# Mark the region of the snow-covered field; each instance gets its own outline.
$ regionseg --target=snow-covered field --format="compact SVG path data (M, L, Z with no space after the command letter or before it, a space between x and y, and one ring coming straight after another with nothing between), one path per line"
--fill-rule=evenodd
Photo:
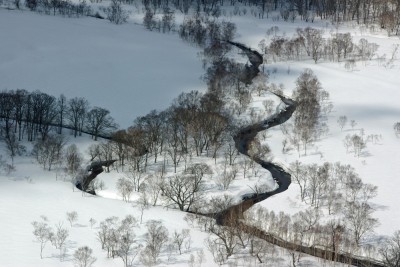
M281 62L265 66L266 71L276 69L277 73L272 73L270 81L278 84L282 83L285 87L285 93L290 95L295 86L295 82L300 73L306 68L310 68L318 78L324 90L328 91L334 107L328 119L329 131L328 135L316 143L314 147L308 155L299 158L296 151L292 151L289 155L280 153L282 146L282 137L280 129L271 129L272 138L268 140L274 154L280 161L288 163L298 160L307 163L339 162L352 165L365 183L369 183L378 186L378 195L373 201L378 207L375 216L380 220L380 225L376 230L377 235L390 235L400 228L400 212L396 204L399 200L397 189L396 173L400 173L400 139L396 137L393 128L394 123L400 121L400 89L400 67L398 55L393 64L387 64L392 53L394 46L400 44L399 37L388 38L385 32L361 34L357 27L344 27L339 28L339 32L351 32L355 43L361 38L365 38L379 45L377 56L385 56L386 60L382 62L375 60L364 62L358 62L353 72L345 69L344 62L337 63L291 62ZM365 153L359 158L350 153L346 153L346 149L342 142L347 134L360 134L363 129L365 136L372 135L381 135L382 139L376 144L368 143ZM293 184L287 193L277 195L261 204L269 209L293 213L299 210L289 207L299 193L298 186ZM253 29L245 23L238 26L243 25L249 34L242 34L240 39L245 43L251 43L253 47L258 47L256 41L267 37L263 33L272 25L259 25ZM295 28L291 22L281 22L279 26L281 35L292 36ZM342 132L337 122L338 116L347 116L349 121ZM350 120L355 120L357 124L353 129L350 125ZM317 26L304 23L296 27ZM331 32L324 27L326 35ZM259 35L252 31L259 31Z
M117 26L106 21L89 18L72 19L41 15L29 12L0 10L0 90L21 88L29 90L39 90L56 96L62 93L69 98L77 96L86 98L92 106L106 107L122 128L129 126L136 116L145 114L152 109L163 110L181 91L204 90L200 77L203 73L197 54L199 50L184 43L174 34L161 34L144 30L142 26L130 23ZM272 137L267 140L277 161L289 163L297 159L307 163L340 162L353 165L365 182L378 186L378 195L373 201L378 208L375 216L379 218L380 225L376 230L376 235L390 235L400 228L400 211L397 207L399 182L395 179L400 171L400 141L393 132L393 124L400 120L400 65L398 59L389 67L375 60L359 63L353 71L345 70L344 63L282 62L264 66L268 70L276 69L269 81L285 84L285 93L290 95L297 77L306 68L310 68L317 76L325 90L329 92L334 108L329 117L329 134L315 144L308 156L299 157L295 151L288 154L281 154L282 137L279 129L271 129ZM89 219L94 218L99 222L110 216L124 217L128 214L139 215L140 209L113 197L112 190L103 191L103 197L82 196L80 192L73 191L70 182L56 181L56 172L45 172L28 157L18 157L16 161L17 171L9 175L0 175L0 236L1 266L72 266L72 252L80 246L87 245L92 248L97 259L95 266L123 266L120 259L109 259L101 248L95 234L98 228L91 229ZM249 16L224 18L237 23L238 33L237 40L255 48L271 26L278 25L282 35L291 36L297 27L319 26L329 32L336 29L327 22L318 22L311 24L255 19ZM63 262L58 261L58 252L48 243L44 251L44 260L39 257L40 246L33 238L31 222L40 219L41 214L47 216L50 227L62 221L70 231L67 246L67 256ZM190 251L171 260L163 253L160 266L188 266L189 256L203 249L207 260L202 266L215 266L211 254L204 246L204 239L208 236L197 229L191 229L193 245ZM160 207L144 211L144 221L155 219L163 221L171 233L176 229L190 228L184 220L185 213ZM379 144L368 143L365 154L358 158L347 152L342 142L346 134L359 133L363 128L366 135L372 134L383 135ZM377 54L390 56L393 45L400 43L397 37L388 38L384 33L361 32L355 27L342 26L338 29L343 32L351 31L355 40L363 37L380 45ZM293 183L289 190L260 204L270 209L292 213L299 210L290 203L297 202L298 188ZM353 129L348 125L342 132L336 121L341 114L358 123ZM79 218L73 227L68 226L65 213L76 210ZM234 193L250 191L248 185L239 180L234 183ZM87 138L79 138L78 142L82 153L91 141ZM146 229L143 223L135 232L138 239L142 240ZM121 174L113 172L104 176L104 180L116 180ZM281 258L289 259L288 255L282 254Z
M129 24L115 25L106 20L100 20L92 18L75 18L51 17L27 11L23 12L0 10L0 81L0 89L16 89L39 90L57 97L63 93L67 98L82 97L87 99L91 106L98 106L108 109L122 129L131 126L135 118L146 114L153 109L161 110L169 106L172 100L182 91L204 90L205 86L201 83L202 67L197 55L198 50L180 41L177 35L161 34L147 31L140 25Z

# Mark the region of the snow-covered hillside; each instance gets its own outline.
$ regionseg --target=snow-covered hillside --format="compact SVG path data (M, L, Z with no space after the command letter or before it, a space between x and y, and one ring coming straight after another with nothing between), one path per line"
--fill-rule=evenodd
M108 109L122 128L129 127L137 116L143 116L153 109L161 110L169 106L172 100L182 91L205 90L201 80L202 70L200 61L197 56L198 50L180 41L177 35L162 34L146 31L143 26L134 24L114 25L105 20L90 18L69 18L45 16L30 12L0 10L0 81L0 89L26 89L30 91L37 90L57 96L64 94L67 98L80 97L86 98L92 106L98 106Z

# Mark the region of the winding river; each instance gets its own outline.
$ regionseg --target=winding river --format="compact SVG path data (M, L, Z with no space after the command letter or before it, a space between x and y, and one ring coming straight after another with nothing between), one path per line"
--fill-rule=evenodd
M278 165L264 160L259 157L249 154L249 147L256 136L260 132L281 124L287 121L292 115L296 108L296 103L292 99L276 94L285 105L285 107L263 121L248 126L243 128L233 136L237 150L241 153L249 157L271 173L278 186L275 190L269 192L248 194L242 196L242 202L216 214L217 223L223 225L234 217L241 218L244 211L245 211L255 204L266 199L271 196L286 191L291 183L291 175ZM251 65L247 65L244 69L245 74L243 76L247 77L247 83L250 83L259 74L259 67L263 61L263 57L257 52L241 44L229 41L229 43L237 47L243 51L249 59Z
M318 247L301 245L289 242L276 237L273 235L257 228L246 224L240 219L243 218L243 213L255 204L268 198L276 194L281 193L287 190L291 183L291 175L281 167L271 162L266 161L256 156L250 154L249 148L255 137L260 132L281 124L289 120L296 108L296 102L291 99L281 95L275 94L286 106L263 121L245 127L238 131L233 137L236 147L240 153L249 157L271 173L278 186L275 190L267 192L259 193L247 194L241 197L242 201L238 204L232 206L220 212L206 215L213 216L219 225L226 226L231 226L235 223L239 223L242 231L250 233L273 244L281 247L317 257L347 264L360 267L385 267L380 262L368 259L361 259L349 254L345 254ZM259 74L259 66L263 63L263 58L258 52L247 47L241 44L229 41L228 43L242 50L248 58L251 64L245 66L243 77L246 77L245 84L251 84L252 80Z

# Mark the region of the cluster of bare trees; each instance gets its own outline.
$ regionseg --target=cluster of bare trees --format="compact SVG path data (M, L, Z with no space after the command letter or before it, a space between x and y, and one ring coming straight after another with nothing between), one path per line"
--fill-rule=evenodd
M352 237L355 245L359 246L362 239L366 234L371 233L378 223L377 219L372 216L375 209L369 201L377 195L377 187L370 184L365 184L350 165L343 165L339 163L325 163L319 167L317 164L305 165L297 161L290 165L293 175L293 182L299 185L300 191L300 200L308 204L315 210L325 209L329 215L337 214L348 232Z
M118 217L110 217L99 223L99 229L100 229L97 233L97 237L101 245L102 249L107 250L107 256L112 258L119 257L123 262L125 267L130 266L134 260L138 253L140 248L137 244L136 236L134 232L134 228L138 226L136 218L128 214L125 218L120 221Z
M235 6L234 11L230 13L233 15L240 15L247 12L247 9L240 10L239 5L251 8L253 15L259 18L264 18L264 13L268 16L271 11L279 11L280 17L284 20L289 20L293 21L297 18L307 21L314 21L315 17L319 17L322 19L329 19L336 23L344 21L355 21L359 24L377 24L384 29L390 34L399 34L399 27L400 5L396 0L384 1L374 1L368 0L364 1L356 0L338 1L318 0L314 1L308 0L249 0L245 1L231 0L227 3L223 1L212 0L202 1L198 0L194 1L188 0L179 0L170 2L173 7L186 15L191 7L197 12L202 12L208 16L218 17L225 11L220 9L224 5ZM146 7L150 7L155 10L165 8L169 4L162 1L143 1Z
M221 45L218 41L222 40L224 41L228 41L232 40L236 31L236 27L234 23L230 22L213 20L203 16L197 14L192 17L186 17L182 24L180 25L179 30L179 34L182 39L198 45L204 48L207 42L217 42Z
M383 245L380 249L379 251L381 256L382 256L385 266L391 267L395 267L400 265L400 232L398 229L390 238L385 241Z
M144 240L135 236L134 229L139 227L136 219L133 216L129 215L122 220L117 217L110 217L99 223L99 230L97 233L97 237L103 249L107 251L107 256L112 258L119 257L123 262L125 267L132 266L135 259L139 254L139 261L145 266L153 266L158 263L160 257L163 252L170 254L174 252L181 254L185 251L189 251L191 244L191 238L189 229L183 229L180 231L176 231L170 236L168 230L161 221L150 220L146 224L147 231L144 236Z
M294 21L297 18L307 21L312 21L317 17L324 19L329 19L336 23L344 21L355 21L359 24L377 24L384 29L390 34L398 34L400 27L399 19L400 13L400 5L396 0L386 1L374 1L368 0L364 1L356 0L338 1L318 0L314 1L308 0L273 0L241 1L231 0L229 5L234 5L239 2L247 6L255 6L258 10L255 15L260 18L263 18L265 13L268 15L270 11L279 11L281 19ZM224 5L220 1L213 0L209 1L196 1L196 6L202 6L205 13L210 14L214 16L220 14L220 7L217 5ZM209 6L212 12L206 12ZM239 12L233 12L234 15Z
M19 89L0 92L0 119L2 123L1 135L6 137L15 134L18 136L18 142L25 138L29 141L33 141L40 137L43 141L47 138L52 130L61 133L63 128L70 128L73 132L74 136L80 135L84 132L91 134L96 141L98 136L109 135L117 126L109 111L103 108L97 107L90 107L86 99L77 97L67 100L65 96L61 94L58 98L39 91L29 92L23 89Z
M58 99L54 97L38 91L33 92L17 89L19 90L3 91L0 94L0 140L4 141L7 152L11 159L10 167L13 167L14 157L22 154L26 152L25 146L21 145L21 141L26 140L34 143L32 151L32 154L40 165L45 169L51 170L55 166L61 166L63 163L67 173L73 176L78 172L83 158L74 144L64 149L67 142L65 136L61 135L63 128L69 128L72 134L76 137L84 132L91 134L94 141L100 136L110 136L112 130L116 129L117 125L109 114L109 111L103 108L97 107L90 108L87 100L83 98L75 98L67 100L62 94Z
M60 262L64 260L67 250L67 239L69 236L69 231L64 227L62 222L57 223L54 229L48 224L48 220L46 216L42 215L41 220L32 222L33 229L33 234L40 245L40 257L43 258L43 251L47 243L51 243L55 248L59 250L59 254ZM77 248L73 255L73 259L75 266L84 267L90 267L96 260L96 258L92 256L92 249L86 246ZM72 227L72 221L77 221L77 211L67 212L67 218L70 222Z
M334 214L341 210L346 206L346 202L350 202L358 200L366 201L376 196L377 191L377 187L369 184L364 184L361 179L350 165L343 165L339 163L332 164L327 162L320 166L316 164L306 165L298 161L295 161L289 165L293 175L293 182L299 185L300 191L300 200L316 208L325 207L329 214Z
M180 210L184 210L187 211L191 210L191 207L198 203L203 196L205 191L204 184L204 180L206 175L212 174L211 168L205 164L195 164L190 166L189 166L183 174L178 174L173 177L169 177L165 178L164 182L159 185L160 189L167 201L174 204L178 206Z
M288 143L298 151L299 155L302 148L306 155L308 146L312 144L322 135L328 131L328 127L325 121L327 115L332 108L332 104L329 101L329 94L323 90L319 81L315 75L310 69L306 69L299 77L296 81L296 87L292 94L297 104L296 110L292 117L292 123L288 123L281 128L286 137L285 147Z
M46 139L42 140L38 140L34 145L32 152L33 156L36 158L37 162L43 166L43 169L47 169L50 171L55 164L60 163L63 158L63 149L65 145L65 140L62 135L49 135Z
M120 130L114 133L111 142L96 144L91 147L90 152L92 159L97 158L104 160L110 159L116 156L121 166L129 164L131 171L145 172L150 154L154 159L154 163L156 163L160 155L163 156L164 161L172 162L175 172L179 164L183 161L187 162L188 156L194 153L198 156L203 155L209 156L216 159L219 152L229 137L228 132L229 120L227 116L222 113L223 102L214 95L209 93L203 94L197 91L193 91L188 93L182 93L174 102L170 108L163 112L152 111L147 115L140 117L135 120L134 125L125 130Z
M347 153L349 150L349 148L351 148L354 154L354 156L359 157L361 157L360 156L365 148L366 148L367 143L364 139L362 135L356 134L350 135L348 134L343 141Z
M75 266L82 267L91 267L93 264L97 259L93 256L92 257L93 250L87 246L82 246L84 247L80 247L74 252L73 256L73 260L75 264Z
M41 220L32 222L33 229L33 235L35 236L36 240L40 245L40 257L43 258L43 251L47 243L50 242L55 248L59 250L60 261L62 261L65 256L67 248L66 247L66 242L69 235L68 229L64 228L62 221L55 225L55 229L48 225L48 221L47 217L42 215Z
M109 6L102 9L106 16L109 21L118 25L118 24L122 24L127 22L130 13L124 9L122 5L122 1L118 0L112 0Z
M235 6L234 11L230 15L239 15L247 13L247 8L251 8L251 14L259 18L264 18L265 13L268 16L271 11L279 11L279 15L274 19L292 20L293 21L297 18L307 21L313 21L317 16L323 19L329 19L336 23L344 21L355 21L359 24L378 24L380 28L385 29L389 35L394 34L399 34L400 28L400 4L395 0L386 1L358 0L337 1L319 0L314 1L308 0L239 0L230 0L228 6ZM173 24L164 22L173 21L173 15L174 9L188 15L190 8L198 14L202 13L208 16L218 17L222 14L226 14L226 11L220 8L227 4L225 1L211 0L189 0L157 1L143 0L142 3L146 12L144 23L153 28L157 28L163 31L169 31L168 28ZM77 4L75 4L68 0L26 0L25 4L29 9L34 10L48 14L59 14L67 16L89 16L93 15L90 7L83 1ZM108 18L111 21L118 24L124 22L126 17L127 12L122 9L121 3L131 5L138 4L130 0L121 1L115 0L109 7L106 13ZM21 0L14 0L10 3L18 9L21 8ZM160 20L155 20L156 14L162 12L164 17ZM239 6L243 6L242 11Z
M355 157L359 157L363 155L368 143L376 144L382 139L382 135L376 134L368 134L367 136L363 128L359 129L354 128L357 124L356 120L351 120L349 124L353 130L357 130L357 133L351 134L347 134L344 139L343 143L346 149L346 153L353 152ZM348 120L346 116L339 116L337 121L342 131L346 125ZM395 130L396 134L396 127Z
M246 265L248 266L252 266L252 260L254 260L255 266L259 263L264 264L276 264L282 263L282 259L276 249L274 245L257 237L257 232L254 227L253 232L240 222L232 218L229 222L227 226L219 226L214 218L192 214L187 214L185 219L190 225L210 234L209 235L205 242L206 247L211 253L215 262L221 265L227 263L228 260L238 260L234 258L239 254L242 255L248 255ZM213 212L223 210L232 205L233 199L228 196L222 196L224 197L212 199L210 203L208 203L209 207Z
M323 212L316 208L310 208L299 212L291 216L281 212L277 214L273 211L269 211L265 208L260 207L251 211L246 213L246 222L259 228L278 238L300 246L324 248L327 252L325 255L327 260L336 261L339 253L353 255L358 255L365 253L376 258L378 252L378 248L374 246L362 246L360 242L363 237L372 232L378 221L372 218L370 214L361 207L357 207L344 211L343 217L330 217L330 219L323 219ZM298 259L301 257L301 253L295 251L300 251L296 245L292 245L293 252Z
M396 0L384 1L374 1L368 0L364 1L356 0L338 1L318 0L314 1L308 0L249 0L245 1L231 0L228 6L235 6L234 11L230 13L233 15L239 15L247 12L246 8L242 11L238 5L240 5L251 8L253 15L260 18L264 18L264 13L268 16L271 11L279 11L280 19L293 21L297 18L307 21L314 21L315 17L319 17L322 19L329 19L336 23L344 21L355 21L359 24L377 24L384 29L390 34L398 34L400 27L399 19L400 13L400 5ZM171 7L187 15L190 8L194 9L197 13L202 12L208 16L217 17L226 12L220 10L222 6L229 3L222 1L212 0L202 1L198 0L194 1L188 0L178 0L170 2L156 1L145 1L143 2L147 9L160 10Z
M68 174L71 178L75 178L78 173L82 171L82 167L83 157L74 143L66 147L67 140L61 135L50 135L44 140L39 139L34 142L33 148L31 154L36 160L43 168L45 170L51 171L55 166L57 170L57 179L60 171L61 171L64 176L64 181Z
M24 5L32 11L34 11L50 15L54 15L58 14L63 16L72 17L88 16L92 14L92 10L90 6L84 1L80 1L79 3L74 3L69 0L26 0Z
M323 38L323 30L308 27L304 29L298 28L296 35L291 38L277 36L273 36L268 46L264 40L262 40L259 45L262 52L266 54L266 59L274 61L285 60L297 60L312 59L316 63L321 59L340 62L341 61L345 61L349 64L358 60L366 61L372 59L378 47L377 44L368 42L367 40L363 38L359 40L358 44L354 43L350 34L351 33L333 33L330 38Z
M212 173L211 169L207 164L201 163L189 165L183 172L170 176L166 176L163 171L145 175L139 172L130 173L125 177L119 179L117 183L117 189L125 201L129 202L133 191L142 192L141 199L139 204L145 208L149 205L156 205L159 198L163 198L166 204L178 207L182 211L187 211L192 210L192 206L198 203L204 195L205 189L205 184L206 176L210 176Z
M145 28L152 31L153 30L157 30L158 32L167 33L175 30L175 12L171 9L169 7L165 7L162 12L161 18L157 17L156 10L152 10L151 8L146 8L146 10L145 14L143 18L143 24Z

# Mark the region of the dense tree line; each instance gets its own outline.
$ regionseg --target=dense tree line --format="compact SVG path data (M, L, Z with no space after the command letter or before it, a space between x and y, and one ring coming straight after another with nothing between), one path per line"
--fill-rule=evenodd
M188 93L183 93L177 97L171 107L164 111L160 112L153 110L149 114L137 118L132 126L125 130L119 130L112 135L110 145L110 151L118 158L118 162L122 167L128 162L132 162L131 167L137 171L145 171L148 164L148 157L153 156L155 164L161 154L165 160L169 159L172 163L176 171L179 163L186 157L194 152L197 156L204 155L210 156L216 159L225 142L229 137L227 131L229 124L229 117L223 114L223 102L210 93L203 94L197 91L192 91ZM92 148L93 154L92 158L99 157L105 158L104 153L101 153L101 148L106 144L96 144L96 148Z
M232 15L239 15L245 13L240 7L250 7L253 15L263 19L265 15L269 16L270 12L275 11L279 12L278 18L285 20L294 20L297 18L307 21L314 21L316 17L323 19L329 19L335 22L350 21L355 21L359 24L369 24L373 23L377 24L382 28L388 31L389 34L399 34L399 29L400 3L395 0L386 1L360 0L348 0L344 1L324 0L231 0L227 1L209 0L204 1L196 0L153 1L147 0L142 1L146 9L150 9L155 12L169 6L187 15L190 9L196 12L201 12L209 16L217 17L227 12L220 7L227 6L235 6Z
M280 19L293 21L298 18L302 20L312 22L317 18L330 20L336 23L347 21L354 21L359 24L369 25L374 24L387 31L389 35L398 35L400 32L400 3L396 0L381 1L367 0L348 0L344 1L326 0L231 0L227 1L213 0L174 0L162 1L142 0L141 3L144 7L145 13L145 23L151 28L157 28L163 32L171 30L174 26L173 22L174 12L178 11L186 15L190 12L199 14L201 13L216 18L222 15L227 15L227 10L222 7L234 6L233 11L230 11L230 15L239 15L248 13L247 8L249 8L252 15L261 19L266 15L268 17L273 10L278 14L274 19ZM95 16L103 18L99 13L93 14L91 7L84 0L78 3L74 3L68 0L26 0L24 5L31 10L55 15L58 14L65 16ZM126 22L128 12L125 11L122 4L129 5L138 4L131 0L114 0L108 8L103 9L106 17L112 22L118 24ZM14 0L12 1L5 1L17 8L21 8L21 0ZM158 13L164 14L161 20L156 19Z
M31 10L36 12L54 15L58 14L63 16L72 17L88 16L92 14L92 10L90 6L84 1L80 1L79 3L74 3L69 0L25 0L25 6Z
M307 148L329 131L326 121L326 117L330 112L333 106L329 101L329 93L322 89L322 87L318 79L310 69L306 69L298 78L296 81L296 87L293 92L293 98L297 104L297 108L289 122L281 126L282 133L286 136L283 142L283 153L292 148L296 149L300 156L300 152L304 150L304 154L307 154Z
M228 1L208 0L205 1L195 0L153 1L147 0L142 1L147 10L152 10L153 14L168 7L172 7L176 10L188 15L190 9L197 13L203 13L209 16L218 17L227 12L221 7L228 6L236 6L232 12L231 10L231 15L240 15L247 12L246 7L250 7L252 14L259 18L264 18L265 15L269 16L270 12L275 11L279 12L277 19L290 20L294 21L297 18L307 21L313 22L316 17L323 19L329 19L336 23L346 21L355 21L359 24L377 24L380 28L384 29L390 34L399 34L400 26L400 3L396 0L384 1L362 0L348 0L344 1L324 0L232 0Z
M275 34L268 45L264 39L259 43L259 47L265 55L265 60L269 61L292 60L298 60L311 59L316 63L321 60L337 62L344 61L348 64L355 61L359 60L363 61L370 60L374 57L378 48L377 44L368 42L365 38L360 39L358 43L354 43L350 34L351 33L334 33L328 38L323 38L323 31L310 27L304 29L298 28L296 34L291 38L282 37ZM269 33L270 35L271 33L270 28Z
M0 92L0 118L1 126L0 133L2 137L10 139L10 136L16 135L18 140L34 141L38 139L44 141L50 136L52 132L62 133L62 128L68 128L72 130L74 137L82 134L83 132L91 134L95 141L100 136L110 136L112 131L116 129L117 125L107 109L96 107L90 107L87 99L76 97L68 100L65 96L61 95L58 98L39 91L29 92L23 89L7 90Z

